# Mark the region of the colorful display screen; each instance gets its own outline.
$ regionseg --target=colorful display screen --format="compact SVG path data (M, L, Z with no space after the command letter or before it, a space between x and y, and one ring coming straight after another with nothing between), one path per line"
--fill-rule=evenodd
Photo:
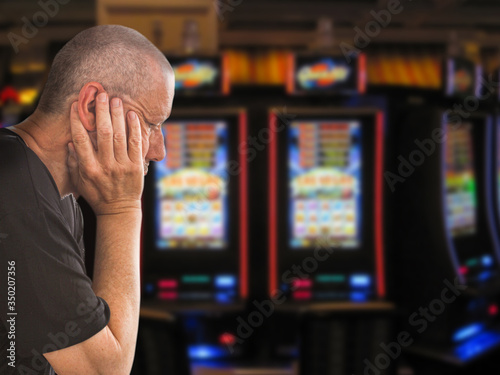
M447 225L452 236L456 236L470 234L474 234L476 230L476 187L473 163L472 126L468 123L464 123L459 127L447 124L447 139L445 149L445 179L446 199Z
M176 94L203 93L219 93L221 90L221 63L220 58L212 58L208 57L198 58L179 58L171 57L169 60L174 71L175 79L175 88Z
M300 91L337 91L357 91L357 62L349 64L343 56L333 57L326 57L320 58L316 57L298 56L295 61L295 76L296 88Z
M333 243L345 248L352 248L360 246L361 229L361 127L358 121L333 121L296 121L291 124L289 140L289 178L290 246L295 249L315 247L319 242Z
M227 124L222 121L194 121L188 122L169 123L163 126L163 130L166 142L166 157L162 162L156 163L155 178L157 201L156 219L157 248L167 250L200 249L224 249L227 245L228 199L228 178L226 167L228 156L228 146Z

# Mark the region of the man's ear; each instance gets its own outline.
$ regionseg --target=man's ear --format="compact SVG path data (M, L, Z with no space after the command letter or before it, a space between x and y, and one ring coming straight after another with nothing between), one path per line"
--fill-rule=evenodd
M96 98L98 94L105 91L103 87L100 83L94 82L89 82L83 86L79 94L78 101L78 111L80 120L87 131L92 132L96 130L96 123L95 104Z

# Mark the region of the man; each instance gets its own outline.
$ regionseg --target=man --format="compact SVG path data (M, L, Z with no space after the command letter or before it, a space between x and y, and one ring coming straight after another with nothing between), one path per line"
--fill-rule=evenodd
M128 28L108 25L91 28L77 35L56 56L38 106L34 113L19 125L0 131L0 277L2 281L0 295L0 374L7 374L129 374L133 362L139 315L139 255L143 180L151 160L158 161L165 157L165 149L161 126L170 114L174 91L173 71L164 56L142 35ZM97 217L96 253L93 282L85 274L82 234L82 215L74 198L82 195L91 206Z

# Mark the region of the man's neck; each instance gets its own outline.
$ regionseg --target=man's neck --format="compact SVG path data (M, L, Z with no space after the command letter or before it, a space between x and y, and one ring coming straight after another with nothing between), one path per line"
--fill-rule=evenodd
M31 150L36 154L49 170L58 188L61 198L71 193L75 194L71 188L71 183L67 164L68 152L67 145L71 139L69 125L62 120L56 118L52 119L38 112L36 112L19 124L9 128L20 136Z

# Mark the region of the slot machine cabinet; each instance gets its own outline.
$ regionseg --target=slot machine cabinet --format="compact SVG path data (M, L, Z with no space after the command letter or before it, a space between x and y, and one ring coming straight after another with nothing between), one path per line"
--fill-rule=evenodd
M271 272L269 282L271 295L281 289L289 298L288 303L299 303L342 301L361 302L383 300L386 292L385 287L383 243L382 162L383 144L383 114L375 109L325 109L289 108L288 112L298 116L288 124L282 124L275 113L270 114L270 130L284 128L282 132L275 131L276 135L270 149L270 233L270 256ZM297 265L302 265L304 277L300 275Z
M270 147L270 267L269 296L279 296L280 303L275 309L290 321L300 312L299 354L301 374L324 374L349 373L364 368L363 358L376 357L379 343L390 340L392 333L391 319L394 313L394 307L386 298L383 228L383 193L382 189L383 147L383 111L371 108L336 109L291 108L287 112L296 116L287 123L283 123L276 112L270 112L270 129L275 135ZM334 361L328 348L335 348ZM394 370L391 366L382 373L389 374Z
M144 298L150 298L170 304L191 305L236 305L241 303L247 295L246 253L247 249L246 216L246 162L238 151L238 144L246 135L246 113L241 109L193 110L186 111L178 110L163 126L167 152L164 161L155 163L146 184L145 206L150 208L145 216L145 242L143 286Z
M415 341L405 352L417 363L430 363L430 369L437 363L448 370L472 367L498 346L497 322L498 318L498 241L495 237L492 224L491 167L491 139L493 135L492 116L482 109L480 86L481 67L463 58L448 58L443 63L441 92L420 92L408 90L400 95L399 106L391 115L391 129L395 133L392 163L383 175L392 193L397 226L394 234L397 244L390 258L394 260L395 297L405 316L400 326L412 334ZM456 109L467 108L476 100L480 103L473 110L461 111ZM463 290L456 288L464 284Z
M247 170L246 155L238 146L247 138L247 114L245 109L224 104L230 89L225 56L168 56L176 76L176 96L172 115L163 126L166 148L166 157L162 162L154 163L146 181L144 200L145 213L143 230L142 295L144 308L173 312L182 321L191 362L239 357L240 349L230 353L226 346L235 338L226 334L232 329L231 325L244 307L248 292ZM203 106L206 97L210 104Z
M459 120L446 111L435 108L420 108L408 112L399 144L401 153L399 174L406 174L392 186L399 198L401 247L396 270L401 287L397 299L412 312L408 330L414 333L416 344L409 347L409 353L458 367L467 366L499 346L498 313L499 271L498 242L493 231L489 162L491 150L488 145L493 134L492 118L486 114L474 113L464 119ZM426 308L430 315L422 315L420 308Z
M390 321L395 307L387 299L384 251L384 216L382 179L384 151L384 109L359 104L369 103L369 99L362 96L365 90L366 64L365 56L361 55L348 64L344 56L328 55L290 55L287 90L294 105L286 108L287 116L283 116L278 109L269 111L269 130L272 135L269 150L269 295L278 300L275 330L287 334L277 334L276 351L281 357L298 355L301 374L332 374L356 371L356 363L364 364L362 356L376 354L376 345L392 333ZM311 103L312 98L331 98L336 105L297 105L301 100ZM297 332L285 329L288 325L302 327ZM337 354L334 361L328 348L334 347ZM352 352L346 348L353 347L361 350ZM363 326L363 338L358 334ZM392 367L383 373L393 373Z
M493 216L495 224L495 231L499 239L500 237L500 88L497 87L496 92L493 93L494 99L493 109L490 111L493 115L493 130L490 145L491 150L489 162L489 168L491 173L491 177L490 181L491 185L491 195L494 208L493 209ZM497 76L497 81L500 77L500 69L496 69L494 74Z

